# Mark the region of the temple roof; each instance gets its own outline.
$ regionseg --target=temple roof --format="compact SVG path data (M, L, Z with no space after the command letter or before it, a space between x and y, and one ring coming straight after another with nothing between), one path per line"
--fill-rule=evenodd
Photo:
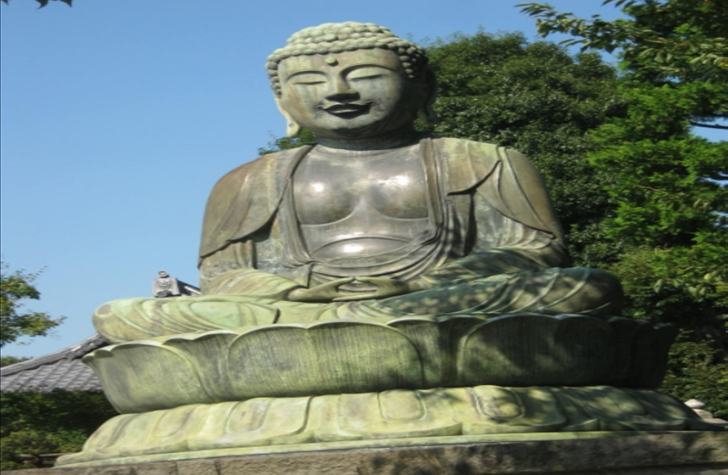
M101 391L101 385L92 370L82 363L81 358L92 351L109 344L98 333L76 344L56 352L36 358L6 366L0 369L0 392L49 392L55 389L93 391Z

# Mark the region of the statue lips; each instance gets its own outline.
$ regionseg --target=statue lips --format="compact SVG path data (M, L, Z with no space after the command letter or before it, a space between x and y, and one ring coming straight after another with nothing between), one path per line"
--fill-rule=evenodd
M322 109L328 113L343 118L353 118L368 113L370 109L371 103L369 102L358 102L341 103L330 103L320 106L320 109Z

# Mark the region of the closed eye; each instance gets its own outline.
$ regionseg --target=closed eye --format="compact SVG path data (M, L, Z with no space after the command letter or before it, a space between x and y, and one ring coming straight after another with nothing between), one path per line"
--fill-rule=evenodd
M294 81L293 84L300 85L310 85L323 84L327 81L321 80L297 80L299 81Z
M303 71L296 73L292 74L287 80L289 83L297 85L312 85L323 84L327 82L327 78L322 74L315 72Z
M349 80L354 81L371 79L375 79L384 76L381 74L373 74L369 75L363 75L354 77L350 77Z

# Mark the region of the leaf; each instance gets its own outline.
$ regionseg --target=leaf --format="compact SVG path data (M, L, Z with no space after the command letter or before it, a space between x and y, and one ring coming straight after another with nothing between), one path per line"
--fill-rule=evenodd
M27 298L32 299L40 299L40 293L32 284L39 273L26 273L22 271L16 271L9 275L3 271L0 280L0 347L15 341L22 336L43 336L48 334L49 330L63 322L64 317L53 319L46 313L21 311L22 304L20 301ZM1 266L3 270L8 266L3 262Z

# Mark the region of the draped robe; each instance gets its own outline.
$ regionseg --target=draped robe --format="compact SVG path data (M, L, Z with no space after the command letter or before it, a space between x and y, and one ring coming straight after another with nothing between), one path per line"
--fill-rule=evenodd
M292 189L296 168L311 150L311 145L264 156L227 173L214 187L205 211L199 261L202 296L167 299L121 299L100 307L94 316L97 329L114 342L152 336L275 323L305 322L339 318L363 318L385 321L411 315L441 316L460 314L490 316L524 311L550 314L575 313L598 315L615 314L621 304L621 289L617 280L606 272L583 268L571 268L564 236L541 176L523 154L494 145L458 139L424 139L418 144L424 168L430 201L428 229L394 256L371 256L356 260L317 261L308 255L296 222ZM383 299L327 303L292 302L285 299L292 289L317 285L340 277L364 275L407 280L423 279L435 288Z

